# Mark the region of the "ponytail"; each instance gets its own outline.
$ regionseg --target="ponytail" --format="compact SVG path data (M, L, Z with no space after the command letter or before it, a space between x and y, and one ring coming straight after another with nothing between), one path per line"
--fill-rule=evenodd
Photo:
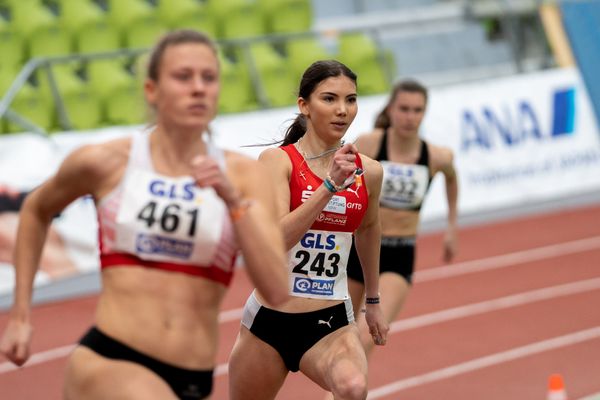
M295 143L305 134L307 128L306 119L306 115L299 113L291 125L287 129L283 140L280 146L284 146Z
M391 126L391 122L389 117L387 113L387 107L380 112L376 118L374 125L374 128L380 128L384 130L386 130Z

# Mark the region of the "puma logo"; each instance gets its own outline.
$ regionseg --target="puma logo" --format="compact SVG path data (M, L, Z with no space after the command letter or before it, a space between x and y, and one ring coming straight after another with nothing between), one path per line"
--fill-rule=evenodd
M349 186L346 190L356 195L357 198L359 198L358 191L359 190L358 187L354 190L352 190Z
M328 321L320 320L319 318L318 323L320 326L321 324L326 325L331 329L330 321L332 320L333 316L331 316Z

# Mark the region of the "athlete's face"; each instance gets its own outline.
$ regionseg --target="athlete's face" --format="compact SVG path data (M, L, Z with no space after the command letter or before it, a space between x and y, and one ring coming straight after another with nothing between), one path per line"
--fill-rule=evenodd
M417 92L410 92L404 91L398 93L393 101L388 108L387 112L390 119L392 130L398 135L406 137L418 134L419 128L423 119L426 107L426 100L424 94Z
M312 130L316 134L325 142L332 142L340 140L344 135L357 114L358 108L357 102L356 85L351 79L342 75L335 77L331 77L324 80L317 85L308 100L299 97L298 104L301 112L307 117L308 123L308 131Z
M145 86L146 99L155 108L157 115L157 122L189 129L206 129L209 122L216 116L220 86L219 79L219 66L217 58L212 48L205 44L197 43L187 43L183 44L173 45L166 48L162 57L157 81L147 80Z

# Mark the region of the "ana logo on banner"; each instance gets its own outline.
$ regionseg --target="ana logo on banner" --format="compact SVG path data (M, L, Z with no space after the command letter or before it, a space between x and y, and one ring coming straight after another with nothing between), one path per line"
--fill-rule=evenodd
M483 107L480 114L470 110L464 111L462 118L461 141L461 150L466 152L474 147L486 149L490 149L496 145L514 146L522 143L527 140L543 140L574 133L575 109L575 88L571 87L566 89L558 90L553 93L551 131L544 132L540 124L539 114L528 100L519 101L514 110L507 108L502 113L487 106Z

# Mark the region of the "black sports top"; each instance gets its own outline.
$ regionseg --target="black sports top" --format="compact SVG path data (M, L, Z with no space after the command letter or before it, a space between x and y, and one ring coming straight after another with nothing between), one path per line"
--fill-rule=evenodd
M384 170L381 194L380 197L380 206L388 208L419 211L432 180L429 164L429 152L427 143L423 140L420 140L421 146L419 158L415 164L408 164L393 162L388 160L387 142L388 140L388 131L385 129L379 149L375 159L380 162Z

